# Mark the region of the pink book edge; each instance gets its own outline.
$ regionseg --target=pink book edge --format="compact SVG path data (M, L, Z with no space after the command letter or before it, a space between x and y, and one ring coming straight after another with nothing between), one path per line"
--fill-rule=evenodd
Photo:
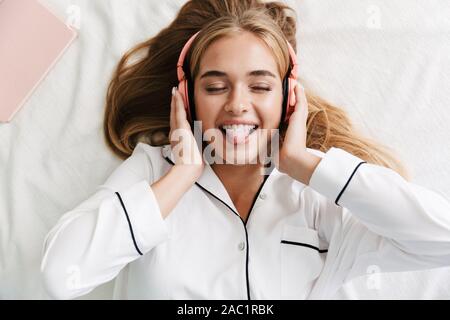
M44 7L54 16L61 22L68 27L68 29L72 32L72 36L66 45L56 57L32 88L28 93L22 100L15 109L9 116L7 119L0 119L0 122L6 123L10 123L19 110L21 110L24 105L42 82L44 79L53 68L67 50L68 48L73 42L77 37L78 34L76 30L69 25L68 25L47 6L38 0L37 2Z

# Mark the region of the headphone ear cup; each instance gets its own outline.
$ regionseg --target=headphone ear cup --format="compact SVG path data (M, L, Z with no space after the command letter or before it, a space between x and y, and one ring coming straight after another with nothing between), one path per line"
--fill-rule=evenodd
M196 118L195 106L194 99L194 86L191 80L189 78L186 82L186 92L187 94L186 98L187 102L188 116L189 114L188 120L191 124L192 129L194 129L194 121Z
M287 78L286 76L283 80L282 87L283 96L282 111L282 115L281 122L285 122L287 119L287 115L289 100L289 87L288 89L289 84L287 80Z

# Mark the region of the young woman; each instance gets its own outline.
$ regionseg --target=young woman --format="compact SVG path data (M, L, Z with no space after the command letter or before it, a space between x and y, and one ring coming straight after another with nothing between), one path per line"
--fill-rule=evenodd
M92 196L64 215L46 237L41 268L47 289L53 298L66 299L87 294L97 286L115 278L115 299L304 299L331 298L345 282L365 274L375 265L380 273L426 269L450 265L450 203L444 196L410 182L400 163L381 146L355 133L344 112L313 95L306 95L304 89L295 82L295 51L289 51L289 44L295 49L295 20L286 5L277 2L265 3L258 0L193 0L185 4L172 24L150 40L136 47L122 59L108 91L105 122L106 140L114 152L125 160ZM201 133L214 132L215 139L194 139L193 119L201 122ZM262 149L274 146L280 145L269 157L258 157ZM214 148L214 162L205 161L205 154L212 144ZM147 53L132 64L128 60L143 49ZM169 101L170 89L178 83L179 87ZM267 133L280 128L280 138Z

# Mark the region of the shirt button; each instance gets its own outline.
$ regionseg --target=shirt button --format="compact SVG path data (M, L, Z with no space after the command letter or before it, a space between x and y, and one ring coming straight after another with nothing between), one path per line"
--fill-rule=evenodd
M242 251L245 249L245 242L240 242L238 246L238 248L241 252Z
M260 199L265 200L267 197L268 196L264 193L261 193L259 196Z

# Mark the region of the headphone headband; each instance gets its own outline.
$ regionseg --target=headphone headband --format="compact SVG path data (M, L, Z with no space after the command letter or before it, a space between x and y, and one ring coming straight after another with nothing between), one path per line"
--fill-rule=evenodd
M177 65L177 70L178 82L182 81L187 79L186 78L185 73L183 69L184 61L189 50L193 42L201 31L199 31L193 35L186 43L183 48L180 54ZM295 52L289 41L285 40L288 46L290 61L292 67L291 72L291 74L294 79L297 79L298 75L298 70L297 57Z
M177 65L177 72L178 80L179 82L185 80L186 80L185 73L183 69L183 67L184 61L188 51L190 48L192 43L198 35L201 32L199 31L190 38L183 48L179 57L179 59Z
M290 60L289 73L282 81L283 97L283 102L281 119L285 122L288 122L290 115L293 111L293 106L295 105L296 99L294 89L297 83L298 71L297 56L291 44L286 40L288 47ZM177 75L179 84L178 88L183 98L188 118L192 125L195 117L195 108L191 102L193 93L193 88L189 85L189 81L193 81L193 79L187 79L186 74L183 68L186 56L193 42L201 31L199 31L192 36L191 36L184 46L180 54L177 64Z

